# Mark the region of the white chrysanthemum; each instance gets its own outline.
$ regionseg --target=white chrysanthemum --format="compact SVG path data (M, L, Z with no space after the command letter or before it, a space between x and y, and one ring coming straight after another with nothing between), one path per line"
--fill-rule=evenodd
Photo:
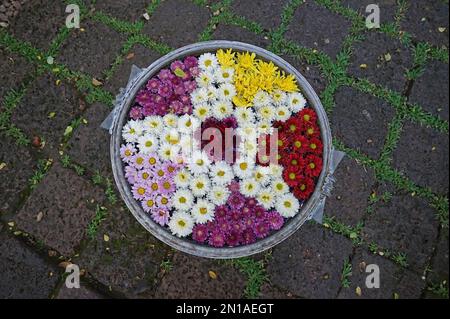
M241 156L236 162L233 166L233 170L235 175L242 179L246 178L251 176L254 168L254 161L250 160L250 158L245 156ZM243 154L242 154L240 155L245 155Z
M226 163L227 162L221 161L217 162L211 166L210 171L210 176L215 184L220 185L226 185L230 183L234 177L234 175L231 166Z
M256 142L258 135L257 128L256 126L251 124L246 124L248 125L244 125L237 128L237 135L242 139L240 140L245 140L252 141Z
M233 99L233 98L236 94L236 90L233 84L229 83L225 83L221 85L220 85L218 89L220 99L229 101Z
M261 106L257 111L257 116L260 121L269 122L273 121L275 117L275 110L273 106L274 105L264 105L266 106Z
M175 114L169 113L163 117L163 121L165 125L170 127L172 128L176 128L178 124L178 118Z
M160 133L164 127L162 118L159 116L147 116L143 121L143 127L144 131L154 134Z
M128 123L123 126L122 133L123 138L129 143L133 143L137 141L139 137L143 135L143 129L142 124L138 121L130 120Z
M279 178L277 178L271 182L271 188L274 194L277 195L277 196L287 194L285 193L289 192L289 186L285 183L283 179Z
M191 179L191 183L190 188L191 186L192 194L196 197L201 197L205 195L209 189L210 187L208 176L204 174L201 174Z
M214 79L216 83L232 83L233 81L234 73L234 69L232 68L217 68L214 74Z
M204 152L198 151L199 152L194 152L188 162L188 167L190 171L194 174L201 174L208 173L210 165L210 160L206 154Z
M228 188L227 187L216 185L218 186L213 186L208 195L209 200L216 206L225 204L229 196L230 192Z
M156 151L158 147L158 140L154 135L150 134L145 134L145 135L138 138L138 147L141 153L146 154L152 153Z
M178 145L180 142L180 138L181 138L178 130L174 128L166 128L161 134L161 142L163 143L167 143L173 145Z
M196 106L207 102L208 98L208 92L206 88L196 88L191 94L191 101L194 106Z
M287 217L292 217L296 215L299 209L300 205L298 200L295 196L290 193L288 193L279 197L275 205L276 210L284 217L289 218Z
M268 185L271 181L271 175L269 167L259 166L257 166L253 172L253 177L257 182L263 186L264 186Z
M186 211L190 209L192 207L194 199L192 194L190 190L184 189L178 189L173 195L173 205L177 210L182 211Z
M172 145L168 143L161 143L159 149L158 148L158 153L163 160L171 161L175 161L175 160L178 156L180 151L180 147L176 145Z
M198 223L203 224L213 220L214 218L214 210L215 206L213 204L206 200L202 199L198 199L195 205L193 206L192 211L192 215L196 223Z
M213 86L209 86L207 90L207 98L208 102L212 103L216 101L219 97L219 90Z
M233 105L230 101L220 100L216 102L212 105L213 116L219 120L221 120L225 118L230 116L233 112Z
M267 92L260 90L255 95L253 101L255 108L259 108L265 106L270 105L272 104L272 100L270 96Z
M194 224L194 220L189 214L182 212L178 212L174 213L169 222L168 226L172 233L173 234L179 237L185 237L191 234L193 229Z
M286 104L287 102L287 94L284 92L280 90L275 90L277 91L273 92L272 97L273 103L278 106L281 106Z
M200 125L199 120L194 117L187 114L185 114L178 119L178 130L182 133L188 134L192 134L194 130L196 130Z
M179 145L181 148L181 153L185 158L189 158L194 153L192 152L196 152L200 150L200 145L198 141L192 135L184 134L186 135L182 135L180 141Z
M270 173L273 179L277 178L281 178L283 171L283 167L277 164L270 163L268 167L270 171Z
M270 121L262 121L257 123L257 129L258 135L263 135L261 134L270 135L272 134L274 129Z
M291 116L291 112L289 108L286 106L280 106L275 109L275 120L283 122L287 121Z
M258 202L267 210L271 209L274 205L275 199L274 195L271 191L270 189L264 189L266 188L259 190L257 197Z
M211 115L211 109L209 105L205 103L204 104L200 104L195 106L193 112L194 116L195 116L201 121L203 121Z
M191 180L191 175L188 170L184 169L183 169L179 171L178 171L174 178L174 180L175 184L178 189L182 188L186 188L189 187Z
M195 79L197 83L197 85L201 88L207 88L212 86L213 84L214 76L213 78L213 73L208 71L203 71L205 72L201 72Z
M257 140L244 140L239 144L238 149L238 151L240 155L240 156L247 157L255 157L258 151L258 145L256 141Z
M252 109L253 108L248 108L240 107L235 110L234 114L239 126L251 124L255 122L255 115Z
M291 93L288 97L288 106L294 114L300 111L305 107L307 102L303 95L300 93Z
M244 179L244 180L240 182L240 192L245 196L249 197L253 197L257 195L260 190L260 186L258 182L257 182L252 178L248 178L250 179Z
M217 59L215 55L210 53L205 53L201 55L198 60L198 64L201 70L212 70L216 69L219 64Z

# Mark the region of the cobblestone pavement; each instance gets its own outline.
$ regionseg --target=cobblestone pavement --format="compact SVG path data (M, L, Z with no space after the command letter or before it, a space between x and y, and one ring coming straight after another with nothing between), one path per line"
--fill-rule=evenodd
M0 12L4 24L0 31L0 298L109 298L113 297L146 298L206 297L217 298L448 298L448 229L449 129L448 0L380 0L381 28L368 30L365 26L365 6L375 1L331 0L255 0L251 1L165 0L146 0L58 1L29 0L25 1L2 1ZM327 204L324 224L307 223L295 235L265 254L231 261L216 261L192 257L172 250L148 234L128 212L115 189L109 161L109 135L98 126L110 111L113 97L126 82L132 64L144 67L173 48L208 39L238 40L262 46L282 56L302 72L319 94L330 118L336 148L348 153L337 172L337 187ZM82 289L67 289L64 284L64 267L71 262L81 266ZM67 29L65 8L68 3L79 3L81 10L81 29ZM381 274L381 289L366 289L364 265L378 264Z

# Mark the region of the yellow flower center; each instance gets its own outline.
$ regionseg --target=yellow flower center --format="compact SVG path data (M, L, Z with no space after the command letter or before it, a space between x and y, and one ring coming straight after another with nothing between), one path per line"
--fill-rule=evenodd
M145 144L146 147L151 147L153 145L152 141L147 141Z
M184 197L180 197L179 200L179 202L183 204L187 202L187 199Z
M203 216L204 215L207 213L207 208L203 207L201 209L200 207L200 212Z
M168 199L164 197L161 199L161 203L165 205L166 204L168 203Z
M313 144L310 144L310 148L314 150L315 148L316 150L317 146L315 143L311 143Z
M239 167L240 167L241 170L246 170L248 167L247 163L240 163Z
M290 208L292 206L291 202L287 201L285 201L284 204L285 207Z
M144 160L142 157L138 157L136 160L136 163L140 165L143 164Z
M156 163L156 159L152 157L150 157L148 161L151 165L154 165Z
M223 171L219 171L217 174L218 176L223 177L225 174L225 172Z
M183 220L179 220L178 223L179 226L181 227L185 227L186 225L186 224Z
M138 187L138 194L143 195L145 194L145 188L140 187L139 189Z
M196 185L196 186L198 189L202 189L204 186L205 185L201 182L198 182Z
M316 167L314 163L310 163L309 165L311 169L314 169Z
M130 155L131 157L132 153L131 151L127 149L124 154L125 154L125 156L129 157Z
M302 144L300 141L295 141L294 143L295 147L300 148L301 148Z
M146 172L145 171L142 175L142 178L145 179L145 180L149 178L149 174Z
M154 201L152 200L148 200L147 203L148 208L149 207L153 207L154 203Z
M165 190L170 189L171 185L169 182L164 182L163 185L164 189L167 189Z
M163 170L159 170L157 173L159 177L160 175L160 177L164 176L164 171Z
M303 118L304 118L305 121L310 121L310 115L306 114L305 114Z
M155 191L159 189L157 188L159 188L157 183L152 183L151 188L151 189Z
M296 174L294 173L290 173L289 175L289 179L294 180L296 178Z

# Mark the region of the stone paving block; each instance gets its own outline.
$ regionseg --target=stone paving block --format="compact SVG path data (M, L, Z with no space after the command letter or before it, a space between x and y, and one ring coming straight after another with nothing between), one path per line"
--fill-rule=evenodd
M112 178L111 162L109 148L111 136L108 131L99 126L112 110L104 104L96 103L91 105L83 116L88 121L87 125L83 124L78 127L73 134L72 138L69 140L67 153L73 161L93 171L99 171L104 176Z
M21 193L26 190L30 179L36 169L36 161L30 152L29 147L19 146L10 138L1 136L2 141L0 145L0 165L5 165L0 171L0 214L12 213L24 198L24 194Z
M424 187L430 187L434 192L446 195L448 195L449 167L449 138L448 134L438 132L434 129L423 127L419 124L408 122L404 126L401 136L396 148L393 153L393 166L403 173L415 183Z
M27 77L33 73L34 68L31 64L27 62L25 58L11 54L4 49L0 47L0 70L2 70L0 74L0 112L2 109L3 105L3 100L5 96L9 91L13 89L17 90L20 86L20 85Z
M367 6L371 4L375 4L379 6L380 12L380 23L382 24L395 22L395 17L397 6L396 0L380 0L376 1L370 0L343 0L341 2L343 6L349 7L353 9L366 18L372 11L366 12Z
M415 80L409 96L409 103L416 103L421 106L424 110L442 118L448 121L449 119L449 64L437 61L432 61L427 64L424 72L422 76Z
M311 65L308 64L303 61L298 61L300 60L290 57L292 56L280 55L284 59L294 67L306 78L309 83L313 88L320 98L320 95L325 89L328 83L328 82L322 74L319 66Z
M286 38L293 41L302 46L323 51L334 59L341 49L343 41L349 32L351 23L343 17L334 13L312 1L304 1L306 2L299 6L295 12L293 19L286 33Z
M374 171L370 168L359 165L355 160L349 157L345 157L338 167L334 175L336 180L332 194L326 201L325 212L326 216L334 216L338 221L350 226L354 226L363 219L367 210L368 200L375 183Z
M317 224L309 222L304 225L293 235L288 239L274 248L273 253L273 258L269 263L267 269L270 281L275 285L296 295L307 298L336 298L341 284L340 282L341 272L345 260L351 256L353 250L351 241L340 235L334 233Z
M146 11L147 6L151 3L151 1L145 0L135 0L131 3L126 1L120 0L103 0L101 1L97 1L94 6L97 11L100 11L118 19L127 20L133 22L141 18Z
M425 1L421 0L409 0L409 6L404 19L401 25L402 30L404 30L412 34L417 41L425 41L437 46L449 46L449 21L448 14L449 10L448 3L438 0L429 0Z
M80 288L67 288L64 282L60 289L56 298L57 299L107 299L103 295L87 286L84 282L80 282Z
M445 281L449 282L449 232L448 228L440 228L440 234L435 251L434 252L431 265L431 271L428 276L428 281L435 283L440 283L445 280Z
M418 273L422 273L433 252L433 248L438 235L438 222L435 215L435 211L431 208L425 200L407 193L400 192L393 195L391 200L386 202L380 201L374 204L374 212L367 217L362 233L363 239L369 243L376 243L377 245L394 253L404 253L407 257L408 267Z
M336 137L346 145L361 151L374 159L378 158L384 144L388 129L388 126L394 116L395 112L394 108L384 101L373 96L348 87L342 87L335 93L335 105L330 119L333 137Z
M238 299L242 297L246 284L245 276L231 266L209 259L196 257L177 252L173 258L173 269L168 272L163 278L161 283L156 293L156 298L185 299L198 299L202 298L225 299ZM212 279L209 274L209 271L213 271L217 275L217 279Z
M62 0L53 1L37 0L32 1L27 1L24 6L20 9L18 16L14 20L9 28L10 32L20 40L29 42L34 46L43 51L48 50L52 41L61 29L65 26L66 16L65 9L67 4Z
M102 72L106 71L114 61L117 56L120 52L123 45L126 39L125 35L119 33L100 22L88 20L82 24L83 29L74 30L61 46L60 54L57 58L58 62L65 64L70 69L74 71L80 71L91 75L98 78L102 78Z
M298 298L294 296L289 292L285 292L278 288L273 286L268 283L264 283L261 288L261 291L259 297L261 299L295 299Z
M289 1L287 0L280 0L276 1L268 0L253 0L250 6L248 1L242 0L233 1L231 8L234 13L256 22L260 24L264 28L268 30L270 29L273 30L277 28L281 23L281 17L284 8Z
M371 32L366 34L366 39L361 42L356 43L353 48L353 52L348 69L349 74L358 78L364 78L374 83L401 93L404 90L407 80L405 75L407 70L412 67L413 63L412 52L405 47L400 41L380 32Z
M350 287L341 289L338 298L343 299L393 299L395 293L400 298L404 299L419 298L424 287L424 282L419 275L402 268L386 258L368 252L360 247L356 252L352 259L352 273L350 277ZM366 272L367 265L375 265L379 267L380 281L380 288L368 288L366 285L366 279L372 272ZM358 286L361 290L360 297L356 292Z
M132 66L135 65L141 68L146 68L159 58L162 55L139 44L133 46L133 47L120 65L114 72L111 78L106 81L104 88L116 95L119 93L119 89L125 87L128 81Z
M28 199L15 218L17 228L28 233L46 245L53 248L65 256L72 256L76 251L81 241L85 236L87 227L95 214L95 207L97 203L101 203L103 196L102 190L96 187L70 169L65 169L56 161L50 170ZM40 212L43 212L42 219L38 222L37 217Z
M146 22L144 27L143 32L156 40L164 43L174 48L197 42L199 35L207 26L210 16L209 10L203 7L196 5L191 1L185 0L166 0L160 4L150 20Z
M86 248L75 261L81 269L85 269L89 275L107 287L111 287L112 291L133 298L149 297L153 296L158 274L160 269L160 265L168 251L168 247L149 234L135 219L129 211L119 205L108 207L108 215L101 223L94 239L90 241Z
M24 96L19 104L14 110L12 116L12 122L17 125L31 140L35 136L40 137L45 143L44 150L55 156L56 153L66 128L74 117L80 113L79 108L79 94L75 88L63 81L58 85L56 84L57 78L52 75L46 74L35 80ZM55 112L54 118L49 118L49 114Z
M0 299L41 299L48 298L59 280L59 270L49 264L36 253L22 243L18 238L14 238L5 232L0 233Z
M221 40L238 41L247 43L255 45L263 48L267 47L270 43L268 39L263 36L250 31L244 28L239 27L234 25L219 24L211 37L215 40Z

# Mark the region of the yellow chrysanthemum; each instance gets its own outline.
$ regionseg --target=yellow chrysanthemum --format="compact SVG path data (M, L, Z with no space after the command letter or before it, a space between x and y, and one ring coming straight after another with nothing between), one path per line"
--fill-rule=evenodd
M237 56L237 67L240 68L249 69L253 69L255 66L255 62L256 54L254 53L244 52L246 53L238 53Z
M290 74L286 76L283 71L283 73L279 75L276 79L275 83L278 88L283 91L290 92L296 92L298 91L298 87L296 82L296 78L291 74Z
M233 50L231 49L229 49L225 51L221 49L219 49L216 54L216 56L220 64L223 68L232 67L235 65L235 59L234 61L235 55L235 53L231 51Z

